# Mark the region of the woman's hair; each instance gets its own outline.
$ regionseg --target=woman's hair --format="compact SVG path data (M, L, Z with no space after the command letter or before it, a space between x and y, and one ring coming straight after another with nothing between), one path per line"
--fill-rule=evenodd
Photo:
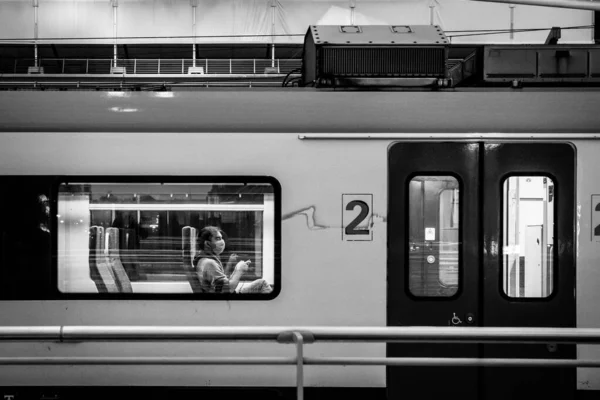
M199 241L198 241L201 249L204 249L205 243L205 241L211 241L211 237L218 235L221 231L220 229L214 226L206 226L200 231L199 236Z

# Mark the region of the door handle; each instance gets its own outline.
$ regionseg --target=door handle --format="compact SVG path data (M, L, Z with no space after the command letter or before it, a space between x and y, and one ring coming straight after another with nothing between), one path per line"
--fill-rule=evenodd
M466 320L467 324L471 325L474 324L475 320L474 315L473 313L467 313L466 316Z

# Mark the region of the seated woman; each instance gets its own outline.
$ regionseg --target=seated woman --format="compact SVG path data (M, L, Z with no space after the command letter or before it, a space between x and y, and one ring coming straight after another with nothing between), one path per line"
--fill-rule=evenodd
M225 248L225 243L220 229L213 226L207 226L201 230L198 242L201 250L194 259L194 265L204 292L213 293L272 293L272 287L263 279L258 279L246 284L240 284L241 277L248 271L250 260L237 262L231 274L227 275L219 257L223 252ZM231 270L230 266L237 261L237 256L233 253L229 259L227 266L227 271Z

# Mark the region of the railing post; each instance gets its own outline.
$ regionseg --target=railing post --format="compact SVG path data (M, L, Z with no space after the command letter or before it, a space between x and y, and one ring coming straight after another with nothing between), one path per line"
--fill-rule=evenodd
M116 68L117 66L117 19L118 15L117 14L118 0L111 0L112 5L113 9L113 33L114 37L113 52L113 64L112 66Z
M430 13L430 25L434 25L434 18L435 14L434 13L435 5L433 4L431 5L429 5Z
M232 60L230 57L229 68L229 73L231 76L232 72Z
M256 59L253 59L253 74L256 74Z
M276 14L275 8L278 6L276 2L272 0L271 3L271 14L272 18L271 35L271 67L274 67L275 61L275 45L274 41L275 29L275 12Z
M182 61L182 65L181 72L182 74L186 73L184 71L184 59L180 60Z
M62 62L62 74L64 74L65 68L65 60L63 57Z
M514 12L515 6L514 4L510 4L509 6L510 10L510 39L513 40L514 38Z
M293 340L296 345L296 370L297 400L303 400L303 346L304 342L302 334L299 332L293 332Z
M158 62L158 69L157 74L160 74L160 61L161 61L159 57Z
M38 18L39 0L33 0L34 14L34 67L38 67L39 66L38 61Z
M85 74L87 75L89 72L89 59L86 59L86 67Z
M198 0L190 0L190 3L192 7L193 12L192 15L192 30L193 40L192 63L192 67L195 68L196 66L196 57L197 57L196 53L197 49L196 42L197 42L196 37L196 13L198 4Z
M205 59L205 74L209 73L208 72L208 59Z
M277 343L295 343L297 352L296 356L297 386L297 400L303 400L303 365L304 361L303 352L303 345L306 344L314 343L315 339L313 333L309 331L305 331L301 332L297 331L286 331L280 333L277 338Z

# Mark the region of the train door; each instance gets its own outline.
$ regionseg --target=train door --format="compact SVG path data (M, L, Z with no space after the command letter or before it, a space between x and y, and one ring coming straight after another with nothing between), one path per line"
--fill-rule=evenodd
M388 301L388 326L457 326L520 327L575 327L574 258L574 208L575 154L572 146L564 143L531 143L403 142L391 146L389 152ZM575 398L575 368L475 367L387 367L388 399L394 399L409 393L419 393L419 399L459 398L464 399ZM575 345L516 344L388 344L388 357L539 358L575 358Z

